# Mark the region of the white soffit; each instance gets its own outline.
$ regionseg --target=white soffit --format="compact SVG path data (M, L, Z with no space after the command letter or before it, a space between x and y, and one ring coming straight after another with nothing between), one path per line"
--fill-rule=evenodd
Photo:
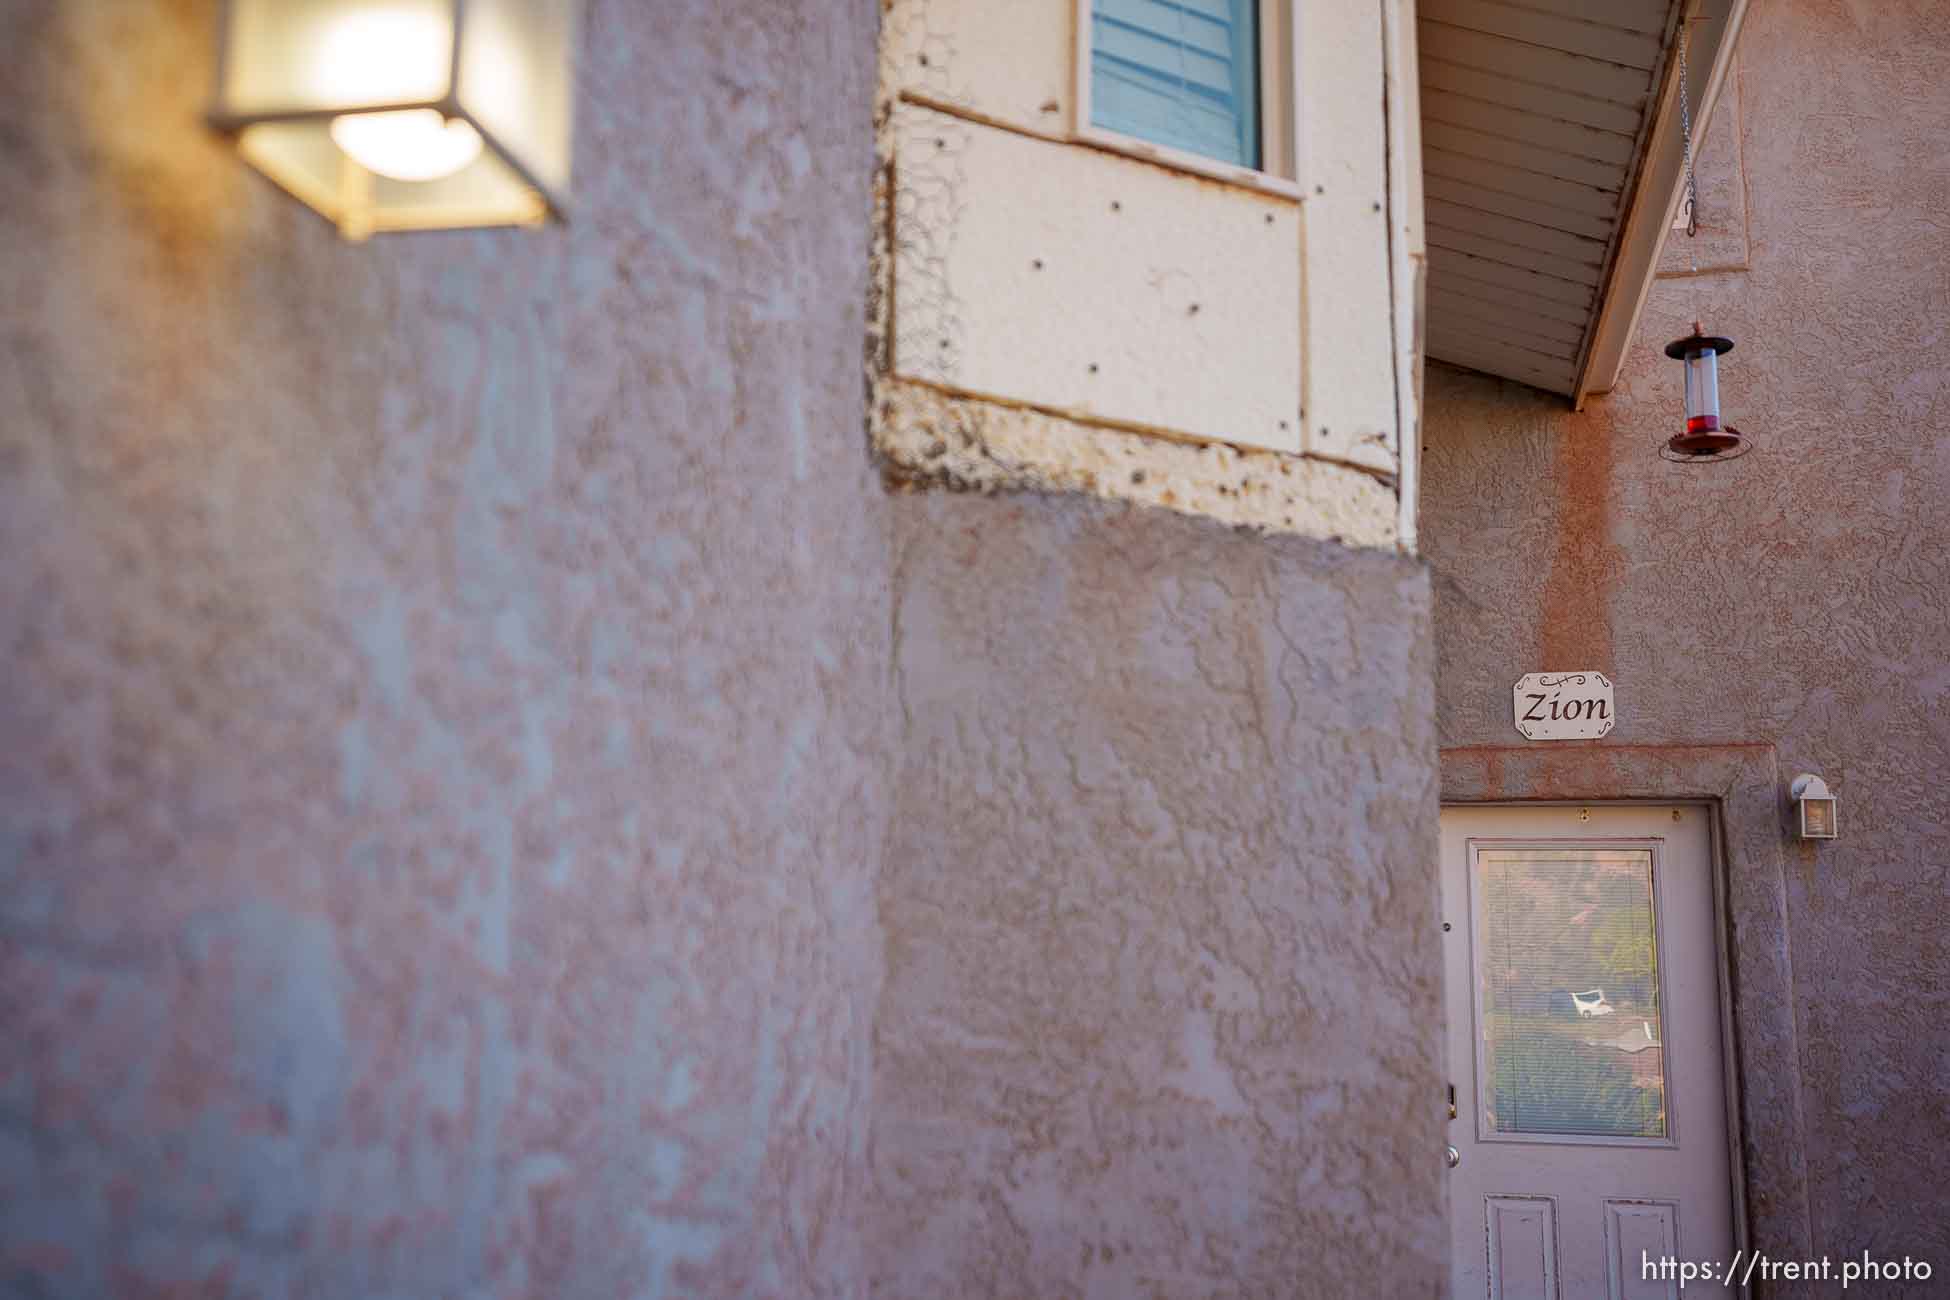
M1433 358L1575 398L1609 387L1652 273L1678 192L1677 36L1683 15L1692 15L1690 65L1696 134L1707 118L1743 0L1420 0L1418 29L1426 234L1428 248L1427 353Z

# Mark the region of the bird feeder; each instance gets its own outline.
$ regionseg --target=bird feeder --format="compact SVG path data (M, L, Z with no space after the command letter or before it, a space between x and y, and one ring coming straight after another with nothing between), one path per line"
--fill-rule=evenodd
M1742 448L1743 438L1738 430L1721 422L1717 369L1717 356L1733 350L1734 342L1726 337L1704 335L1701 324L1695 321L1692 334L1666 345L1666 355L1684 363L1685 424L1683 430L1668 440L1667 449L1674 457L1684 459L1727 458Z

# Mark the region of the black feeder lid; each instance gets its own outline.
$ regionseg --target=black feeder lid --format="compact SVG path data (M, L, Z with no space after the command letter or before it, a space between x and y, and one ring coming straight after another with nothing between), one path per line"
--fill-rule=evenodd
M1695 353L1710 351L1716 354L1723 354L1732 350L1735 345L1731 339L1720 336L1711 336L1696 333L1668 344L1665 349L1666 356L1674 359L1683 360Z

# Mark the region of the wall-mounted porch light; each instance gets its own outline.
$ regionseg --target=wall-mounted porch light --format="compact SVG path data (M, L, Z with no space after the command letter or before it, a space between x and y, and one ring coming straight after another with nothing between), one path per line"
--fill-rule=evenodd
M222 24L217 90L210 123L235 135L243 157L354 240L381 231L534 223L565 214L574 105L572 65L580 0L229 0Z
M1795 776L1790 787L1790 796L1796 807L1798 836L1803 839L1833 839L1837 837L1837 801L1821 777L1805 773Z

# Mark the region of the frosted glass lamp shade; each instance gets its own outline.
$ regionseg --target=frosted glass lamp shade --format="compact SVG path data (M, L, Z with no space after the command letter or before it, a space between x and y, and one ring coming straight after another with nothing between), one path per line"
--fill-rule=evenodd
M355 239L381 231L534 223L566 215L574 102L572 69L581 0L229 0L222 24L217 90L210 122L235 137L243 157Z

